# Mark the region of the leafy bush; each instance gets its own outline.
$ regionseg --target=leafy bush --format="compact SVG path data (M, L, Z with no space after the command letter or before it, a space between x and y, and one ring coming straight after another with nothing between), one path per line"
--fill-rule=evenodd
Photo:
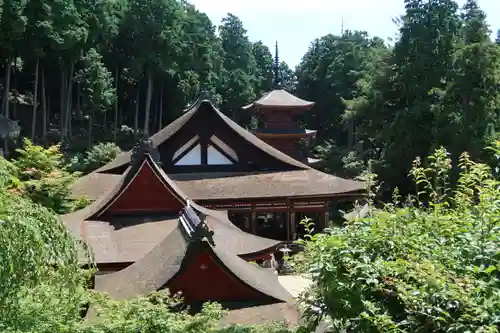
M51 146L48 149L32 144L31 140L25 139L23 148L15 150L18 154L18 158L9 163L5 161L0 167L4 173L11 174L11 190L16 191L29 198L33 201L53 210L60 214L69 212L73 210L73 205L70 196L71 192L70 187L72 183L76 180L77 174L70 173L66 169L63 155L60 151L60 145Z
M141 332L161 333L165 332L220 333L285 333L290 331L278 325L266 327L234 326L220 329L219 320L225 313L218 304L207 304L199 314L191 315L186 311L170 311L171 307L179 303L179 299L170 297L166 291L128 301L116 302L99 293L87 289L91 272L81 269L77 257L77 244L53 211L39 204L62 207L64 202L56 202L58 198L64 198L62 189L64 182L61 177L72 177L63 167L57 146L45 149L33 145L27 140L24 149L18 151L20 157L12 163L0 158L0 247L0 333L49 333L58 332L77 333L128 332L132 333ZM88 304L92 304L92 310L99 315L92 320L81 320ZM26 189L34 185L37 189Z
M337 332L499 332L500 322L500 182L493 177L492 170L486 165L471 161L467 153L461 156L459 166L461 171L457 189L452 192L448 186L448 175L453 165L445 149L438 149L428 160L428 166L424 167L417 158L410 174L414 179L418 196L404 201L395 193L393 202L378 210L372 210L369 217L353 221L343 227L331 228L324 234L309 236L309 241L303 242L306 247L304 255L305 268L312 276L314 282L308 293L303 296L307 317L310 323L315 323L321 318L327 318Z
M87 173L93 171L115 159L118 155L122 153L121 149L114 143L109 142L107 143L100 143L94 146L90 149L83 155L78 155L73 158L70 163L70 169L76 171Z

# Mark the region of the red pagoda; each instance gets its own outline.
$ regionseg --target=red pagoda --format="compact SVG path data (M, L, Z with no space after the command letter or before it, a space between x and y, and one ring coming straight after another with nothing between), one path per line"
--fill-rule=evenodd
M278 45L276 42L276 48L274 68L274 77L273 90L265 93L260 99L250 104L243 107L243 109L252 112L259 121L259 127L253 132L257 137L275 148L304 163L311 164L318 162L319 160L309 157L304 150L310 147L311 140L315 135L317 131L301 128L299 121L300 114L309 110L313 107L315 103L301 99L293 95L281 88L278 51ZM301 148L301 143L305 144Z

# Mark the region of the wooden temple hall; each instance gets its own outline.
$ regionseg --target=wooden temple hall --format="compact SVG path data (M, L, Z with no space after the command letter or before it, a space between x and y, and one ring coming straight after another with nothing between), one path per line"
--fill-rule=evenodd
M283 241L290 241L299 238L302 232L301 219L305 217L313 218L318 232L329 222L329 202L351 200L360 197L364 190L364 183L340 178L314 169L311 164L316 162L303 154L297 153L292 149L299 140L311 137L312 131L300 129L294 115L310 108L312 103L297 98L284 90L278 89L265 94L261 99L244 108L260 115L264 125L253 134L240 126L222 113L208 100L198 100L177 119L149 138L157 152L162 171L192 200L203 207L227 212L232 223L246 232ZM73 188L73 196L87 196L91 201L96 200L119 183L123 174L130 168L132 151L121 154L113 161L80 179ZM136 194L129 200L144 200L159 201L155 188L151 187L147 194ZM284 129L278 128L278 124L284 125ZM128 210L124 206L123 215Z
M295 154L290 147L300 138L306 138L309 132L298 130L288 123L287 131L277 129L276 124L254 135L224 115L208 100L199 100L176 120L148 139L142 140L130 151L119 155L115 160L80 179L73 189L73 196L86 196L93 201L88 207L60 217L68 229L83 245L80 258L82 265L88 265L88 248L98 269L93 280L93 287L120 301L164 289L174 293L179 292L191 310L208 301L218 302L229 311L220 324L265 324L278 321L292 327L300 324L301 315L293 297L280 283L274 271L253 264L248 261L264 262L279 252L284 243L300 236L299 220L304 216L314 218L320 231L329 220L328 203L332 201L351 200L362 195L364 184L336 177L314 169L306 155ZM260 113L265 120L279 104L281 115L292 105L289 119L307 103L281 90L274 90L247 108ZM86 317L98 316L98 309L89 304ZM315 332L324 332L320 325Z

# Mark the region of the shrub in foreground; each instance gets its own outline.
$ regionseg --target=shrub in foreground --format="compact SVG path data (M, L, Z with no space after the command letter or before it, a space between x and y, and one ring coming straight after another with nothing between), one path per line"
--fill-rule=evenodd
M457 189L452 192L449 187L448 174L452 167L447 153L443 148L428 158L428 166L423 167L417 158L411 173L419 195L403 202L395 190L394 203L386 204L384 209L373 210L369 217L349 222L343 227L329 229L326 233L313 236L305 243L305 269L311 274L314 281L311 289L303 298L309 322L313 323L324 317L329 320L335 332L499 332L500 321L500 182L495 179L490 168L485 165L471 161L467 154L461 155L459 167L461 171Z

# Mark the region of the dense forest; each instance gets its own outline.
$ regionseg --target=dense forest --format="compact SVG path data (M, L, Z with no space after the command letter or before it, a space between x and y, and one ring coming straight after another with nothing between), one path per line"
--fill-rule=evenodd
M207 91L220 109L244 126L252 126L252 121L240 108L273 87L273 54L261 41L250 41L243 24L235 15L228 14L217 27L207 16L185 1L165 0L78 0L67 2L48 0L4 0L2 6L0 47L3 60L3 116L20 121L23 135L39 145L63 141L65 149L77 152L103 141L114 141L126 149L141 135L154 132L177 117L201 90ZM316 153L326 161L324 168L339 175L353 177L366 170L369 164L389 188L411 189L407 173L415 157L428 155L433 149L443 145L455 156L466 150L475 158L484 159L483 147L496 138L500 125L500 40L492 41L485 14L474 0L468 0L462 9L453 0L405 0L406 13L395 20L400 30L392 46L361 31L343 31L341 35L331 34L314 39L295 71L281 61L279 79L285 88L303 98L316 102L316 107L302 119L308 128L318 129Z

